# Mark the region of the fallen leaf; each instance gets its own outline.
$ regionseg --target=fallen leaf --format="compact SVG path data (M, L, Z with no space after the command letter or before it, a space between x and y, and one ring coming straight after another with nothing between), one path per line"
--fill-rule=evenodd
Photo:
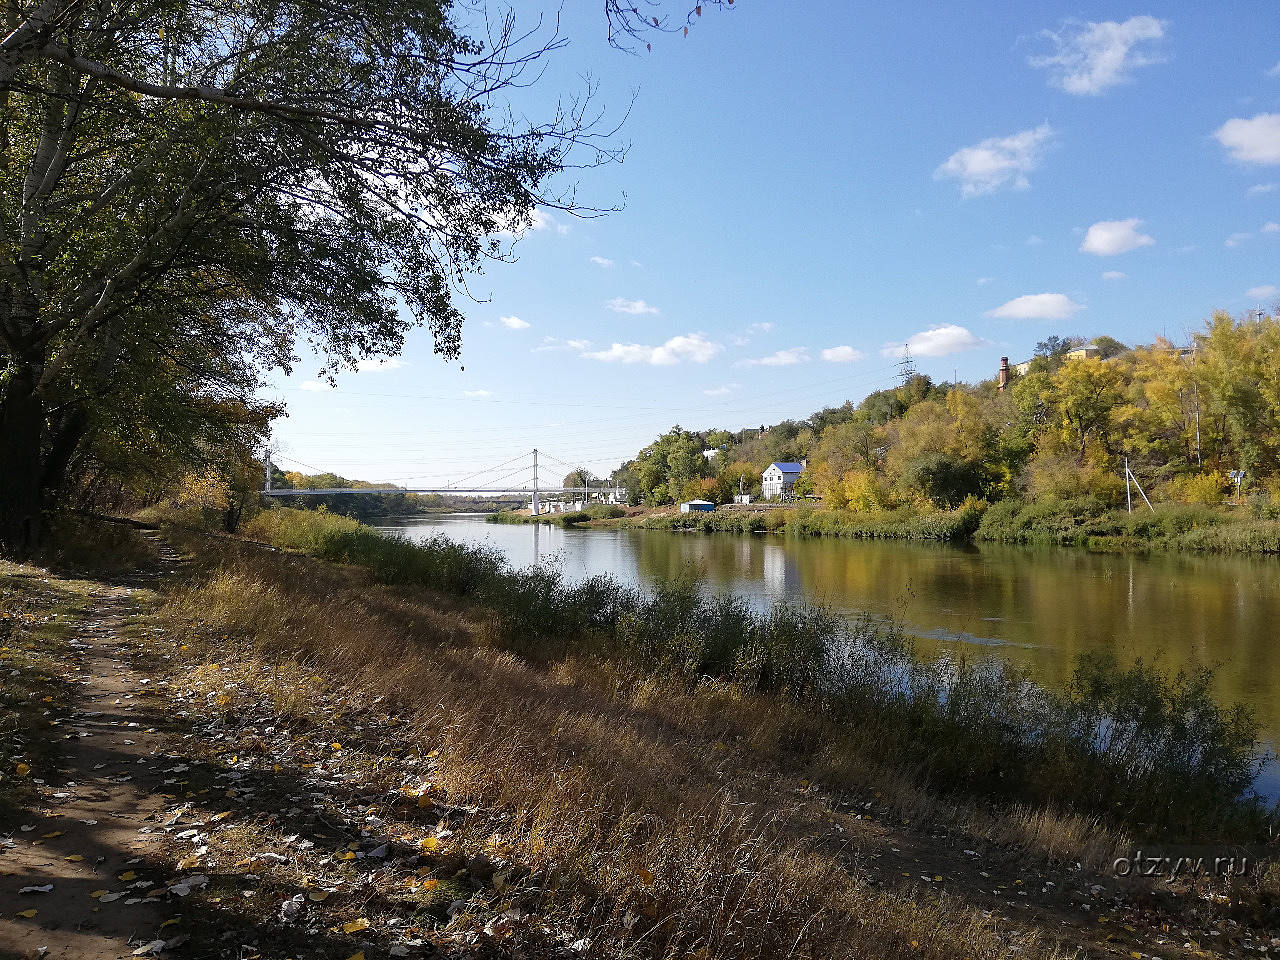
M128 882L136 879L137 873L131 870L123 872L117 878L123 882Z
M91 892L90 897L96 899L101 897L110 892L107 890L98 890Z
M359 919L343 924L342 929L344 933L354 933L368 929L370 925L369 921L365 918L359 918Z
M29 909L27 910L21 911L16 914L19 917L27 919L32 919L37 915L38 911L35 909Z
M68 855L65 859L70 862L79 862L84 859L82 855L76 854L71 854L73 855Z
M328 891L320 890L310 890L307 894L308 899L314 902L322 902L330 895Z
M25 763L20 763L16 765L16 773L20 776L27 776L30 772L31 769L29 765Z

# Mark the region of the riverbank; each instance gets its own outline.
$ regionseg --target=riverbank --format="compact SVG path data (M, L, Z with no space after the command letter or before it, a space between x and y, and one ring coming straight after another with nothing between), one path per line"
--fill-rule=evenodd
M145 863L143 901L182 907L183 922L286 953L308 925L330 931L311 943L312 955L339 958L429 942L450 957L540 943L546 955L608 956L997 957L1115 949L1176 955L1184 938L1201 942L1211 955L1270 940L1252 916L1271 908L1245 885L1164 884L1118 879L1101 868L1133 842L1092 817L941 792L903 764L876 760L860 736L839 717L760 685L759 674L713 681L679 669L647 669L596 644L555 643L540 630L566 601L547 580L523 581L545 608L523 641L504 632L502 608L455 574L494 572L485 559L439 547L413 560L392 540L388 552L308 515L256 530L279 544L348 554L345 565L175 531L191 561L163 582L112 639L132 645L167 722L159 748L190 798L168 802L157 822L173 820ZM38 593L64 589L57 574L6 570L26 591L15 652L77 636L74 622L49 630ZM703 608L685 627L716 624L715 611ZM61 789L41 759L30 773ZM770 650L788 650L775 617ZM180 881L193 876L214 877L217 890ZM177 837L192 829L203 853ZM325 826L309 811L322 796ZM58 775L91 783L89 770Z
M867 760L914 769L940 790L1032 804L1054 803L1107 820L1118 827L1189 839L1207 820L1265 837L1272 821L1259 808L1235 801L1252 777L1255 726L1243 709L1219 710L1210 694L1207 672L1166 678L1149 666L1120 664L1102 654L1085 655L1076 663L1074 680L1060 695L1039 689L1029 695L1025 678L1014 670L954 661L939 666L920 660L907 640L891 624L843 618L793 602L758 613L734 596L708 597L692 582L659 582L647 593L600 575L573 584L551 567L512 569L494 549L437 538L413 544L324 513L272 510L257 517L248 532L275 545L367 569L381 583L440 591L486 610L492 642L528 658L596 657L652 675L729 683L753 693L769 695L857 730L857 751ZM1134 718L1122 739L1102 730L1120 715ZM1123 759L1135 750L1147 758L1140 770Z
M604 527L612 526L677 531L748 533L785 533L790 535L953 542L959 545L980 542L1049 545L1109 552L1173 551L1271 555L1280 554L1280 519L1273 512L1228 506L1214 507L1163 503L1131 512L1111 509L1093 498L1064 499L1042 498L1036 501L1006 500L990 504L974 500L952 510L907 507L876 511L827 510L811 505L757 509L728 505L709 513L680 513L673 508L630 509L623 514L601 515L595 506L584 512L549 515L538 520L569 526ZM533 522L535 518L507 512L492 515L494 522Z

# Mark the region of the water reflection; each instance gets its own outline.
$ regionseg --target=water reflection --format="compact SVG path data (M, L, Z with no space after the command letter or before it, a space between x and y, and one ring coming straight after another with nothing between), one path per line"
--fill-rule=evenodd
M1026 666L1039 681L1055 686L1066 682L1077 653L1108 649L1124 660L1142 657L1171 667L1216 666L1221 699L1251 705L1272 742L1280 728L1280 652L1275 625L1280 622L1279 562L1272 558L1177 555L1145 557L1091 554L1072 550L989 546L961 548L932 544L607 530L564 530L558 527L493 525L476 516L453 516L401 528L410 537L422 538L441 531L458 540L489 543L505 552L515 566L554 561L572 579L606 571L622 581L643 586L656 580L693 576L704 580L712 591L731 591L762 607L782 598L801 598L843 610L898 618L928 649L979 656L997 655Z

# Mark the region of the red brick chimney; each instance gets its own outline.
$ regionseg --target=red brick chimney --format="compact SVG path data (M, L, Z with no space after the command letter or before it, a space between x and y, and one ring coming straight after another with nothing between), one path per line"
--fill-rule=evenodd
M1008 357L1002 357L998 374L998 390L1003 392L1009 383L1010 377L1010 370Z

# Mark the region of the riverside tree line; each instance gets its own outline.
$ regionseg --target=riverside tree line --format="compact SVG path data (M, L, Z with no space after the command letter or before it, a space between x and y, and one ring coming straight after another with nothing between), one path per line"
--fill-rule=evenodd
M819 498L826 507L854 512L951 509L971 500L1090 498L1100 510L1125 504L1124 459L1154 500L1218 505L1237 491L1230 472L1245 471L1241 491L1280 505L1280 318L1257 313L1239 319L1218 311L1184 348L1165 340L1131 348L1110 337L1096 338L1097 356L1068 357L1081 338L1053 336L1040 343L1027 371L1000 390L995 379L972 385L939 385L920 373L862 400L820 410L804 421L785 421L766 429L687 431L677 426L645 448L614 475L638 504L662 505L696 497L728 503L740 487L759 495L761 470L772 461L808 461L795 493Z

